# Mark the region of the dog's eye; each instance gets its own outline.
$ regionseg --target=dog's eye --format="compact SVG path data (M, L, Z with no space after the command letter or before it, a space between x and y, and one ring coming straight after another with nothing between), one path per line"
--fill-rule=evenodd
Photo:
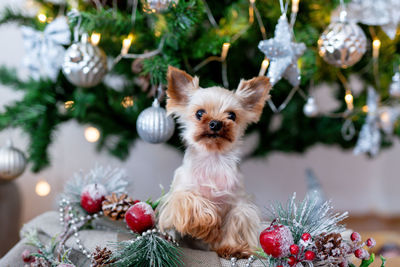
M202 117L205 112L205 110L203 109L201 109L197 111L195 115L198 120L201 120Z
M233 121L237 120L236 119L236 114L233 112L228 112L228 119L232 120Z

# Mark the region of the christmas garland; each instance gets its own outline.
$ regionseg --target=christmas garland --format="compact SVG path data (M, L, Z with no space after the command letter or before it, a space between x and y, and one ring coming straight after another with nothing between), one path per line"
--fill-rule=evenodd
M132 267L178 267L184 265L182 258L183 254L178 244L169 234L162 232L155 227L157 202L148 202L134 201L124 192L127 185L126 178L123 171L119 169L104 168L99 166L85 175L78 174L66 184L64 193L59 203L60 222L64 230L47 244L40 241L37 231L31 231L26 234L27 244L35 248L34 252L26 249L21 255L23 261L33 267L75 267L69 257L71 250L65 247L66 240L70 238L74 239L81 253L90 260L90 267ZM295 194L285 206L279 203L271 206L271 225L261 232L259 253L248 258L247 266L252 266L253 262L257 259L266 266L276 267L289 266L354 266L348 258L353 254L362 261L360 267L368 267L375 259L374 254L369 254L363 247L372 248L376 243L371 237L362 243L360 234L353 232L349 240L343 239L341 233L346 229L338 223L347 217L347 213L339 214L333 214L329 201L321 204L315 199L307 196L302 202L296 203ZM113 221L125 221L130 236L128 240L110 244L106 247L96 247L95 251L90 251L84 247L79 237L79 231L85 229L92 229L98 227L94 222L101 218ZM237 258L231 258L231 266L236 266ZM122 231L117 226L111 231ZM383 267L386 260L381 257Z

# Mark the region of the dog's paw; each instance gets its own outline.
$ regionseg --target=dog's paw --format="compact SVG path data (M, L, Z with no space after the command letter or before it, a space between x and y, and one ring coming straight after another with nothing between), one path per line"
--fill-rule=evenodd
M223 246L215 250L219 257L227 259L229 259L233 257L235 257L239 259L244 259L250 257L254 252L246 245L242 245L244 246Z

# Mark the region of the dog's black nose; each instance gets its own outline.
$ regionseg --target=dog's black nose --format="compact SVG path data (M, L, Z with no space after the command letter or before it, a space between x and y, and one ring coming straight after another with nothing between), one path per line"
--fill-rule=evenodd
M210 120L209 127L212 131L217 132L222 128L222 122L217 120L212 120L211 122Z

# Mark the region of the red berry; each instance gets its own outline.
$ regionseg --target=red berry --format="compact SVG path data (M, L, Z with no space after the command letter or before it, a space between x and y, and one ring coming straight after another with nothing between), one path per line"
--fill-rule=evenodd
M140 200L134 200L133 204L135 204L141 202Z
M290 246L290 253L293 255L297 255L299 251L299 249L298 245L294 244Z
M315 258L315 253L312 251L306 251L304 255L305 259L305 260L310 261L314 260Z
M354 254L357 258L362 259L366 258L367 255L367 251L366 250L361 248L362 249L359 249L355 250Z
M288 227L283 225L278 225L276 224L269 227L263 231L260 235L260 243L265 253L275 258L280 258L288 256L290 253L290 245L293 244L293 237Z
M361 240L361 235L357 232L353 232L351 235L351 240L354 242L360 242Z
M376 242L373 238L369 238L368 240L367 238L366 244L369 248L373 248L376 244Z
M283 265L279 265L276 267L285 267Z
M81 195L81 204L82 208L86 210L89 213L94 213L98 212L102 210L102 202L107 194L107 190L106 189L103 185L99 184L89 184L83 188Z
M155 221L155 213L151 206L148 204L144 202L139 202L130 207L127 211L125 215L125 220L127 224L134 232L141 233L145 231L154 227Z
M303 233L301 237L302 240L307 242L308 241L311 239L311 235L308 233Z
M22 253L21 255L22 259L25 263L30 263L34 261L34 257L30 254L32 253L27 249L25 249Z
M288 258L288 264L291 266L295 266L293 265L297 264L297 261L295 257L293 256L292 256Z

